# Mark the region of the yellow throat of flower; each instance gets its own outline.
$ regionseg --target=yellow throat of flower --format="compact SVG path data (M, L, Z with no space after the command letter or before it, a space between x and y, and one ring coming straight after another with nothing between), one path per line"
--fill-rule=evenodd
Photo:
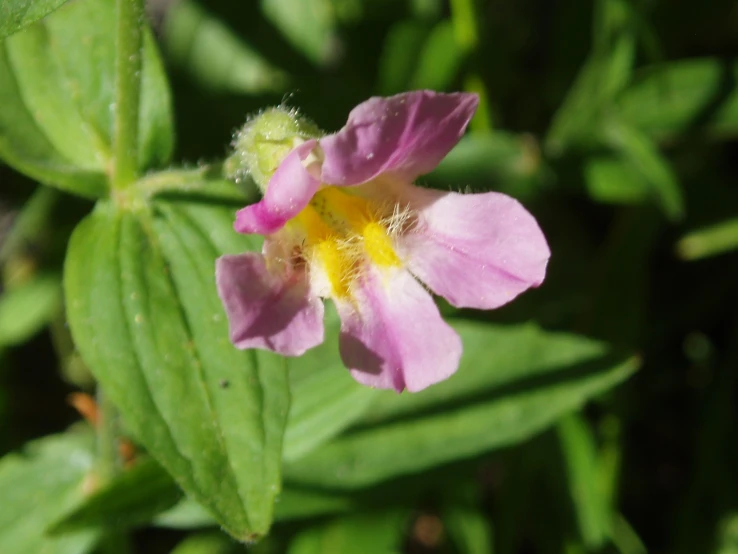
M330 283L332 296L349 297L351 284L368 262L383 268L400 266L401 262L393 247L390 228L391 217L387 217L376 204L349 191L333 187L327 187L320 190L296 218L296 223L304 235L303 254L306 260L312 260L321 266Z

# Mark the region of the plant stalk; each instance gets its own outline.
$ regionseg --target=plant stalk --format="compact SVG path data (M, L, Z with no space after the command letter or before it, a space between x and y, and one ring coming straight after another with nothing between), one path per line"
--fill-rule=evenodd
M143 29L145 17L143 0L116 0L117 39L115 69L116 78L115 87L114 132L114 163L112 179L112 187L116 190L124 189L136 180L138 171L138 135L143 36Z

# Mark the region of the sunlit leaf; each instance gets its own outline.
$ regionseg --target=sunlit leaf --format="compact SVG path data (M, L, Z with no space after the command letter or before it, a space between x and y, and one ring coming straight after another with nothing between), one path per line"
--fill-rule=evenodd
M0 158L30 177L84 196L101 196L105 193L107 176L111 162L113 121L116 19L113 0L79 0L67 4L46 18L0 43ZM169 161L173 145L173 137L168 86L152 36L147 32L144 43L139 134L139 166L143 169L163 165Z
M354 488L362 487L400 475L411 473L522 441L551 424L561 415L578 407L590 397L613 386L629 376L637 366L637 361L610 352L605 344L577 336L544 332L532 326L500 327L458 321L456 327L465 342L465 355L460 368L453 378L414 395L400 395L386 391L378 391L378 400L368 411L361 429L350 431L298 460L285 464L286 477L293 482L326 487Z
M286 460L297 459L319 446L349 426L362 416L376 398L375 391L360 385L352 378L340 359L337 348L339 324L335 310L327 309L326 342L302 356L289 362L292 401L288 423L285 435L284 456Z
M0 5L0 39L4 38L18 31L44 17L66 2L68 0L4 0Z
M75 342L88 365L118 408L132 433L177 481L184 491L206 506L226 530L241 541L265 534L272 519L274 497L279 493L282 437L288 410L288 384L284 362L279 357L259 351L238 351L229 344L226 318L214 286L214 259L222 253L238 253L253 247L253 242L231 231L231 209L193 202L160 200L149 210L130 212L103 202L76 230L71 240L65 271L65 287L68 315Z

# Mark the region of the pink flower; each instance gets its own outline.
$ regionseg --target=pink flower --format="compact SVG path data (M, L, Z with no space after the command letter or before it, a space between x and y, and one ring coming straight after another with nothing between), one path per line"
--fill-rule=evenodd
M541 285L550 253L544 237L534 218L514 199L499 193L463 194L425 189L411 184L420 175L432 170L460 139L479 102L474 94L417 91L386 98L373 97L355 108L341 131L319 139L299 140L270 179L262 200L237 212L236 231L266 235L263 252L221 257L216 266L217 286L229 318L231 340L238 348L262 348L295 357L324 341L322 298L332 297L341 319L340 352L343 361L357 381L371 387L418 391L455 373L462 353L461 339L443 319L425 286L457 307L491 309L505 304L530 287Z

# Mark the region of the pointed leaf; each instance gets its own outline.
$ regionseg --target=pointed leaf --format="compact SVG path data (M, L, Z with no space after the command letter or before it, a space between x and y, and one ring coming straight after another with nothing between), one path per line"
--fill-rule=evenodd
M448 380L415 395L399 395L377 390L378 402L370 408L365 426L340 437L294 462L286 463L285 475L291 482L325 487L358 488L401 475L416 472L455 460L471 457L487 451L523 441L553 423L559 416L580 406L589 398L613 386L628 377L638 367L635 360L609 352L607 345L578 336L544 332L532 326L503 327L460 321L455 326L464 340L465 354L458 372Z
M258 351L238 351L229 344L226 318L215 290L214 263L218 254L245 251L251 243L231 230L232 210L206 205L190 205L159 201L152 212L129 213L104 202L74 231L65 268L65 292L71 329L81 354L122 414L132 433L190 495L206 506L226 530L239 540L251 540L267 532L272 518L273 500L279 491L282 436L288 411L288 386L284 361L276 356Z

